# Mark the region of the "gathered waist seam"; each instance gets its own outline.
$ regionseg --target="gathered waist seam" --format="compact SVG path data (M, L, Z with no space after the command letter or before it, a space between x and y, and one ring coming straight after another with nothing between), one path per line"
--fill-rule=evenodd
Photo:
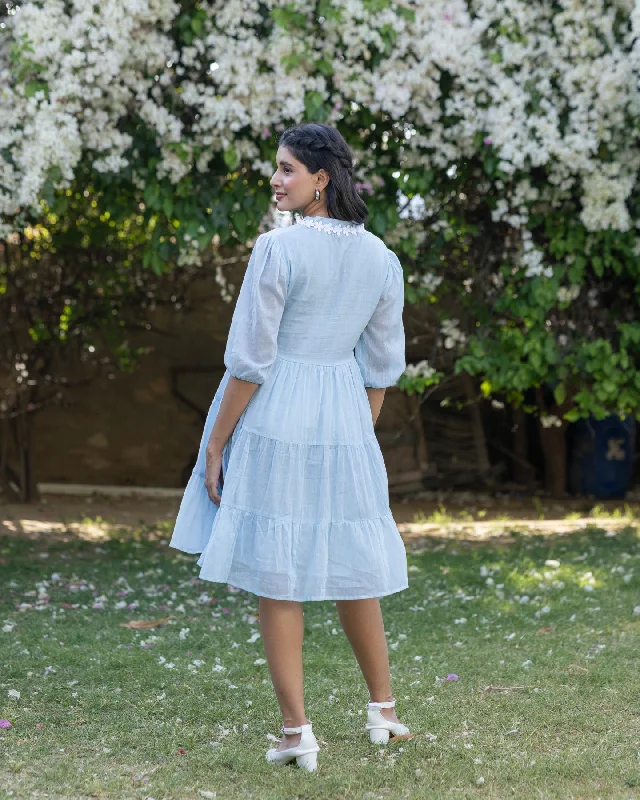
M277 354L275 359L295 363L305 364L311 366L315 366L332 367L342 365L349 364L355 361L355 355L352 355L340 360L329 362L309 361L304 359L291 357L287 355Z
M360 442L334 442L330 443L318 442L303 442L287 440L272 436L269 436L248 427L242 423L236 430L243 431L260 438L275 441L281 444L299 447L317 447L330 448L363 447L371 444L375 441L377 444L377 436L374 432Z

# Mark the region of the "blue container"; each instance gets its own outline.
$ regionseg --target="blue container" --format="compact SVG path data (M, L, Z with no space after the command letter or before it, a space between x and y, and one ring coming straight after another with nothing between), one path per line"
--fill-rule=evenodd
M624 498L631 486L635 440L635 420L628 416L623 420L613 415L602 420L588 419L581 420L568 427L569 442L569 490L574 494L589 495L599 499L615 499Z

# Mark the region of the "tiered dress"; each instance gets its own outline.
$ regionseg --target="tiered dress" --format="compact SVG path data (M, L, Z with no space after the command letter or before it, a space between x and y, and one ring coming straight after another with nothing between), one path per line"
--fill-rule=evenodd
M388 480L365 387L392 387L406 368L403 319L404 275L397 256L361 224L310 215L290 226L272 230L257 237L235 307L224 356L226 370L213 399L204 427L198 458L181 503L169 546L188 553L199 553L200 579L230 584L264 597L301 601L381 597L408 588L406 551L389 506ZM221 500L219 507L210 499L204 484L207 445L229 376L259 384L223 450Z

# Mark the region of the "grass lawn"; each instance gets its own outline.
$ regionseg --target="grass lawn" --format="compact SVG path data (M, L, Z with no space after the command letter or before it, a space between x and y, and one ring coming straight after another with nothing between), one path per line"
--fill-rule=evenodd
M487 545L434 538L409 543L410 589L382 600L399 716L416 736L381 748L370 744L364 728L367 691L331 603L305 603L306 708L321 745L318 774L267 764L264 754L281 724L258 633L256 597L226 586L199 581L196 558L167 548L171 522L141 527L133 536L116 527L104 542L48 542L12 535L0 537L0 717L11 725L0 729L0 798L253 798L257 800L367 798L635 798L640 796L640 541L635 527L614 531L592 528L563 536L513 534L507 543ZM123 622L168 618L166 622L149 629L123 628Z

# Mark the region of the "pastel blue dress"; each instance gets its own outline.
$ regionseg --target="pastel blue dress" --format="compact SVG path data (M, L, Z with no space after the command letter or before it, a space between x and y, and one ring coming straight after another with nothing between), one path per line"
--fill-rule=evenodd
M200 579L230 584L260 596L299 601L375 598L408 588L406 551L389 506L388 473L375 435L366 387L392 387L405 369L405 339L402 316L404 301L404 274L397 256L360 223L307 215L294 224L262 233L255 242L235 307L224 356L225 371L210 408L204 427L197 461L183 496L169 546L188 553L199 553ZM209 498L204 482L207 445L229 376L259 384L223 450L221 500L219 507Z

